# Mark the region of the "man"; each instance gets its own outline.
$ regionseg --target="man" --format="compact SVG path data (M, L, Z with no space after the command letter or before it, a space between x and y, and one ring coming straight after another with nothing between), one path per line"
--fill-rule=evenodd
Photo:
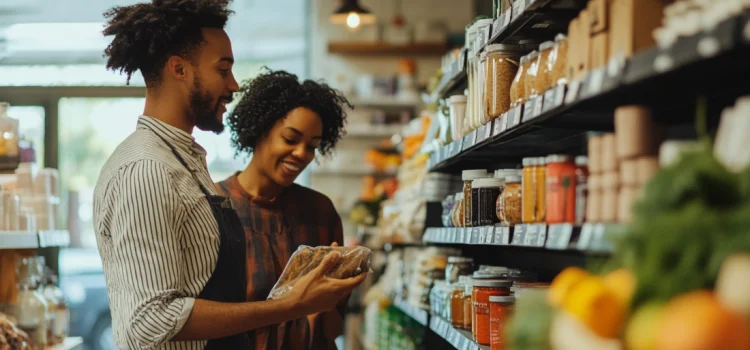
M114 8L104 15L109 19L103 34L115 37L105 52L108 68L126 73L129 79L139 69L147 86L145 109L135 132L120 145L102 169L94 195L94 223L109 293L115 342L121 349L243 349L252 347L247 331L331 310L363 280L364 274L348 280L335 280L324 276L340 256L332 254L316 269L298 282L284 299L246 303L245 242L241 224L229 201L216 195L206 167L205 150L196 143L191 135L194 128L220 133L223 128L222 116L239 86L232 74L233 55L229 38L223 29L230 13L227 0L156 0L152 2Z

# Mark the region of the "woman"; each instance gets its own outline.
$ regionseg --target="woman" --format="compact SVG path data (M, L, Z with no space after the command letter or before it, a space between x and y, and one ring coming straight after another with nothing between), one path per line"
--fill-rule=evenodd
M317 246L322 245L343 244L342 222L330 199L316 191L294 184L295 178L315 159L316 151L327 156L342 137L346 116L344 106L352 107L344 96L325 84L307 80L301 83L296 76L283 71L266 71L240 88L241 99L227 119L232 133L232 143L238 153L252 154L252 158L246 169L217 184L218 192L231 199L242 220L247 241L247 265L248 277L247 296L249 300L265 300L295 250L301 245ZM342 330L342 321L346 300L342 300L336 310L257 331L252 333L257 349L335 349L333 340Z

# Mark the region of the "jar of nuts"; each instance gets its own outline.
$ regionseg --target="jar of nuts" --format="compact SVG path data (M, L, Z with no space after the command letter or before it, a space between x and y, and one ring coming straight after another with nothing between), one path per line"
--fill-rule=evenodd
M506 176L505 187L502 193L503 221L506 225L510 226L522 223L522 195L521 176Z
M528 55L529 61L529 68L525 74L524 91L524 99L527 100L538 95L538 91L536 91L536 80L538 69L538 65L539 51L533 51Z
M487 115L488 117L485 122L498 117L510 109L511 101L510 90L517 72L519 68L520 46L507 44L496 44L487 46L486 84L485 86Z
M551 86L568 83L565 71L567 63L568 45L568 40L566 34L558 34L555 38L555 46L549 58L549 64L551 67Z

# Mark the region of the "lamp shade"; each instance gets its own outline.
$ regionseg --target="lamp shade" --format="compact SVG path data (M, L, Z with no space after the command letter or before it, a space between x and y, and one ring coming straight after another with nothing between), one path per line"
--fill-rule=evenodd
M343 0L341 5L330 17L330 21L335 24L347 24L347 19L350 15L355 14L359 17L359 22L363 24L370 24L375 23L376 17L368 10L362 7L357 0Z

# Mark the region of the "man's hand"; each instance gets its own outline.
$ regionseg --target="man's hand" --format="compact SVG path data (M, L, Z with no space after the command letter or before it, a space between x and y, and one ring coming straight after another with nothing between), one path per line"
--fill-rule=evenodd
M352 290L364 281L368 273L363 273L355 277L341 280L328 277L325 275L330 269L334 267L341 257L340 252L334 251L327 254L319 266L295 283L291 291L286 297L296 301L298 307L304 309L306 314L311 314L333 310L336 306L338 302L351 293Z

